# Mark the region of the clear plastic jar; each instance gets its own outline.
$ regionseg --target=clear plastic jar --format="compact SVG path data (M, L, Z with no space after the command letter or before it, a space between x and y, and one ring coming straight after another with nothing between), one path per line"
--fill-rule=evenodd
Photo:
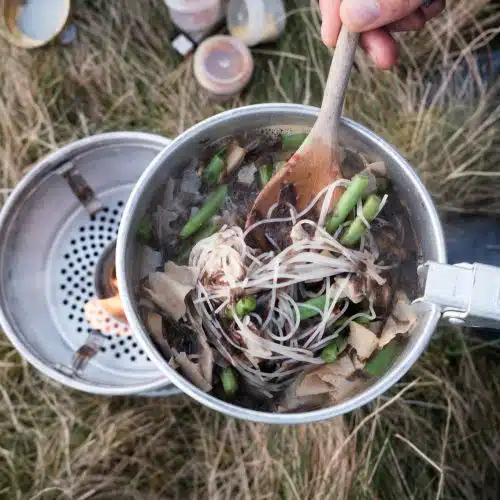
M221 0L164 0L169 10L172 21L178 28L188 33L196 33L204 31L212 27L221 19L222 11Z
M228 28L232 36L239 38L248 46L252 46L262 43L274 41L281 35L285 28L286 11L282 0L230 0L227 10L227 20Z
M213 99L219 101L225 101L237 95L249 82L253 72L254 64L252 56L246 45L240 40L231 36L217 35L206 39L197 49L193 58L194 74L199 84L208 94Z

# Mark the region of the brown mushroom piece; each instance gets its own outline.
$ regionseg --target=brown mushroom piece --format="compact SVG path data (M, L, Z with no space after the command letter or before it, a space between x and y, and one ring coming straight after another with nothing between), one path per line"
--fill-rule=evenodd
M392 291L391 286L387 283L383 284L385 285L375 287L373 290L373 297L374 301L373 304L376 311L378 315L385 316L390 308L392 296Z
M160 351L165 358L169 359L172 355L172 351L168 342L164 335L163 328L163 319L161 315L153 311L149 310L145 310L144 313L145 323L147 328L150 333L153 340Z
M361 172L366 166L364 161L362 157L358 154L352 150L347 148L341 148L341 167L342 175L346 178L351 178L355 175Z
M382 348L398 335L405 334L411 331L417 322L417 317L415 312L411 305L407 295L402 290L395 293L391 312L384 325L379 340L379 348Z
M346 342L354 348L360 361L366 361L379 346L379 340L377 336L366 327L354 321L349 324L349 336Z
M213 369L215 362L214 352L210 346L200 320L193 315L192 308L188 308L188 317L190 320L190 325L194 330L196 334L197 343L199 355L199 365L201 373L205 380L210 384L212 384Z
M195 385L203 391L208 392L212 389L212 384L205 377L199 364L197 364L190 360L184 352L180 353L173 349L173 359L179 366L184 375Z
M338 362L321 365L301 375L297 381L291 386L286 391L280 406L282 411L292 409L302 408L320 400L326 401L336 402L340 401L353 394L363 386L363 381L353 377L358 369L349 356L346 355L339 358Z
M214 360L213 352L209 345L205 334L202 329L194 331L189 327L173 321L168 321L155 311L144 308L144 316L146 325L156 345L164 357L174 362L173 366L177 365L188 379L199 388L207 392L211 391ZM195 353L199 357L196 362L187 357Z
M148 294L149 298L166 314L170 316L177 321L185 315L186 309L185 298L194 288L196 284L198 276L196 269L186 266L180 266L169 260L165 265L164 272L155 272L150 274L148 278L147 283L144 287L144 291Z
M226 182L231 174L235 171L242 165L246 155L246 149L240 146L239 142L235 139L231 141L227 150L227 155L225 164L224 169L221 174L219 181L222 184Z

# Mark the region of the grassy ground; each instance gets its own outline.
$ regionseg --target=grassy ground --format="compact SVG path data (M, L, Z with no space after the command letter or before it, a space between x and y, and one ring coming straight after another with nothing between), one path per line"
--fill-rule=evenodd
M4 337L0 341L0 499L140 499L197 498L306 499L497 498L500 487L500 384L500 343L487 343L453 330L441 330L409 376L373 404L346 417L320 424L281 428L233 421L206 409L184 397L157 400L94 397L69 391L45 380L23 362ZM79 41L70 47L53 46L29 53L17 50L0 39L0 196L5 195L37 159L65 143L96 132L114 130L143 130L174 136L199 120L224 108L207 102L196 90L189 64L176 61L168 52L169 23L161 0L91 0L74 2ZM397 72L377 72L360 56L348 97L346 113L378 132L412 161L443 210L499 212L500 107L494 90L482 84L472 52L489 42L497 33L500 14L488 0L455 0L448 14L422 33L404 37L401 65ZM319 18L308 1L289 1L290 17L287 32L279 44L254 49L257 66L254 83L244 95L224 107L256 102L287 101L317 105L330 56L318 39ZM461 66L468 67L467 78L459 79ZM430 78L437 69L440 78Z

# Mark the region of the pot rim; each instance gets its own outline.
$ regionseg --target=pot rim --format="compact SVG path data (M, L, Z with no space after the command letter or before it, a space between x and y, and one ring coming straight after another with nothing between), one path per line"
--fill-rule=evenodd
M319 108L298 104L271 103L246 106L226 111L208 118L188 129L177 137L149 165L134 187L125 207L118 234L116 253L116 266L118 286L127 318L140 343L151 359L173 384L200 403L229 416L255 422L281 424L297 424L314 422L339 416L365 405L393 386L410 368L417 360L427 345L438 323L441 313L438 306L429 305L429 317L422 333L406 357L397 362L388 372L367 389L344 402L323 409L292 413L275 413L252 410L226 402L204 392L195 386L174 369L170 367L153 344L146 329L135 312L132 297L133 290L129 289L127 282L126 263L126 251L135 208L155 174L164 164L166 159L186 140L195 138L199 133L229 118L234 119L253 113L268 114L286 112L306 115L317 116ZM433 236L436 241L438 263L447 263L443 230L434 204L427 190L412 167L392 146L365 127L350 119L342 117L342 122L369 141L378 145L402 167L410 178L423 204L423 209L429 212Z

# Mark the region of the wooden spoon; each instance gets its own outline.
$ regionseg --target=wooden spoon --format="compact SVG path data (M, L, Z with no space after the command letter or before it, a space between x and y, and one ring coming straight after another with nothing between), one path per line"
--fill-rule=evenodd
M300 212L309 204L319 191L342 177L340 166L339 137L340 119L344 101L344 97L350 74L359 37L358 33L351 32L343 25L336 46L324 92L323 100L319 114L315 123L309 134L299 149L290 159L287 163L265 186L256 199L245 224L247 228L257 220L266 216L269 208L279 200L280 192L285 185L293 184L296 192L296 207ZM263 248L267 245L260 225L253 233L259 243ZM341 194L341 189L335 191L332 202L332 207L336 203Z

